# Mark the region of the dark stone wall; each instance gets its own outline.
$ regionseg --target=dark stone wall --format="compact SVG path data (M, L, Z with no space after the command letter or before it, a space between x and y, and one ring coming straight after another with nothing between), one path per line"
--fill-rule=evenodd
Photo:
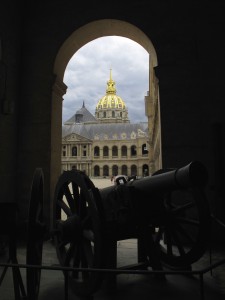
M2 54L0 59L1 77L1 89L4 84L5 69L7 69L6 90L2 93L0 119L0 178L3 185L0 192L1 201L15 198L20 202L23 219L27 212L27 197L34 167L43 166L45 176L46 198L49 199L51 135L51 101L52 87L54 80L53 68L56 56L62 44L76 29L92 21L109 18L126 21L136 26L146 34L152 42L158 56L158 65L155 69L159 82L162 137L162 158L164 167L180 167L194 160L200 160L205 164L209 172L209 183L207 190L212 207L221 213L221 218L225 219L224 200L224 152L223 135L224 122L225 42L224 36L225 22L225 1L180 1L176 0L134 1L114 1L112 7L104 1L81 1L78 6L77 1L65 0L25 1L2 1L0 13L0 37L2 41ZM9 104L8 110L2 108L4 100Z
M13 202L16 196L17 170L17 151L18 147L17 134L17 128L20 86L19 82L20 70L21 44L21 8L18 1L5 1L1 3L0 14L0 187L0 201L4 201Z

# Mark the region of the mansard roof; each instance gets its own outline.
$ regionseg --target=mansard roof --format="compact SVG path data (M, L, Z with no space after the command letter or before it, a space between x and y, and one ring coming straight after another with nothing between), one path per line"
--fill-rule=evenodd
M131 124L129 123L101 124L95 123L97 124L82 124L74 123L70 125L66 125L62 126L62 136L63 138L73 133L78 134L83 137L88 139L95 140L99 139L100 140L106 140L104 139L113 140L127 140L134 139L138 137L148 137L148 125L147 121L142 123Z

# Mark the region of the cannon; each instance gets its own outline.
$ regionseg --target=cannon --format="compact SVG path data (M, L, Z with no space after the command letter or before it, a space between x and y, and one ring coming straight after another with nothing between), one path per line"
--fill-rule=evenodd
M178 169L162 169L150 176L140 179L132 177L126 182L118 177L117 185L99 190L85 173L74 170L64 172L59 178L55 190L53 210L53 228L51 232L59 261L62 267L73 267L69 272L62 268L71 287L78 296L85 297L93 294L101 285L104 277L113 281L114 277L105 275L101 272L93 272L93 269L117 269L116 254L117 241L132 238L137 238L138 244L138 264L120 267L119 269L142 269L151 267L155 270L161 270L164 265L173 269L187 269L204 254L207 246L210 228L210 216L209 207L204 192L204 187L207 182L207 173L205 168L200 162L192 162L185 167ZM36 168L32 182L27 225L26 290L18 267L12 267L15 299L38 299L41 273L41 268L28 267L34 265L41 266L42 260L42 250L46 228L43 216L43 192L44 186L42 169ZM17 264L16 243L17 207L16 203L1 203L0 234L9 235L9 263ZM0 285L3 280L7 268L7 264L0 278Z
M78 170L64 171L59 178L55 190L53 209L53 236L57 254L61 266L76 268L67 274L70 286L78 296L83 297L93 295L101 285L104 277L101 272L88 272L88 269L116 268L116 242L122 240L136 238L138 242L138 260L136 265L121 267L125 269L141 269L150 267L154 270L161 270L164 266L174 269L187 269L203 255L208 244L210 228L210 212L208 203L204 190L207 183L208 175L206 169L203 164L195 160L184 167L175 169L163 169L150 176L125 182L120 182L116 185L101 189L96 188L90 178L84 173Z

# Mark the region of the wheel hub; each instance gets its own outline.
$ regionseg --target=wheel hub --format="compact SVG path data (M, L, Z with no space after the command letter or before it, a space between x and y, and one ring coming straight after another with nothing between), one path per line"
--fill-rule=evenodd
M57 223L57 231L59 235L61 240L68 243L71 242L77 242L81 240L82 236L82 229L81 222L79 216L75 214L76 215L74 215L70 217L65 220L59 220Z

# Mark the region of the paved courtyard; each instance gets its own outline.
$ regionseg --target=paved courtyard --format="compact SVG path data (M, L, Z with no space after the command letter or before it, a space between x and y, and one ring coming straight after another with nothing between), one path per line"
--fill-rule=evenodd
M100 188L98 189L104 188L109 186L113 186L114 184L111 180L111 178L102 178L90 177L91 181L94 183L95 187Z

